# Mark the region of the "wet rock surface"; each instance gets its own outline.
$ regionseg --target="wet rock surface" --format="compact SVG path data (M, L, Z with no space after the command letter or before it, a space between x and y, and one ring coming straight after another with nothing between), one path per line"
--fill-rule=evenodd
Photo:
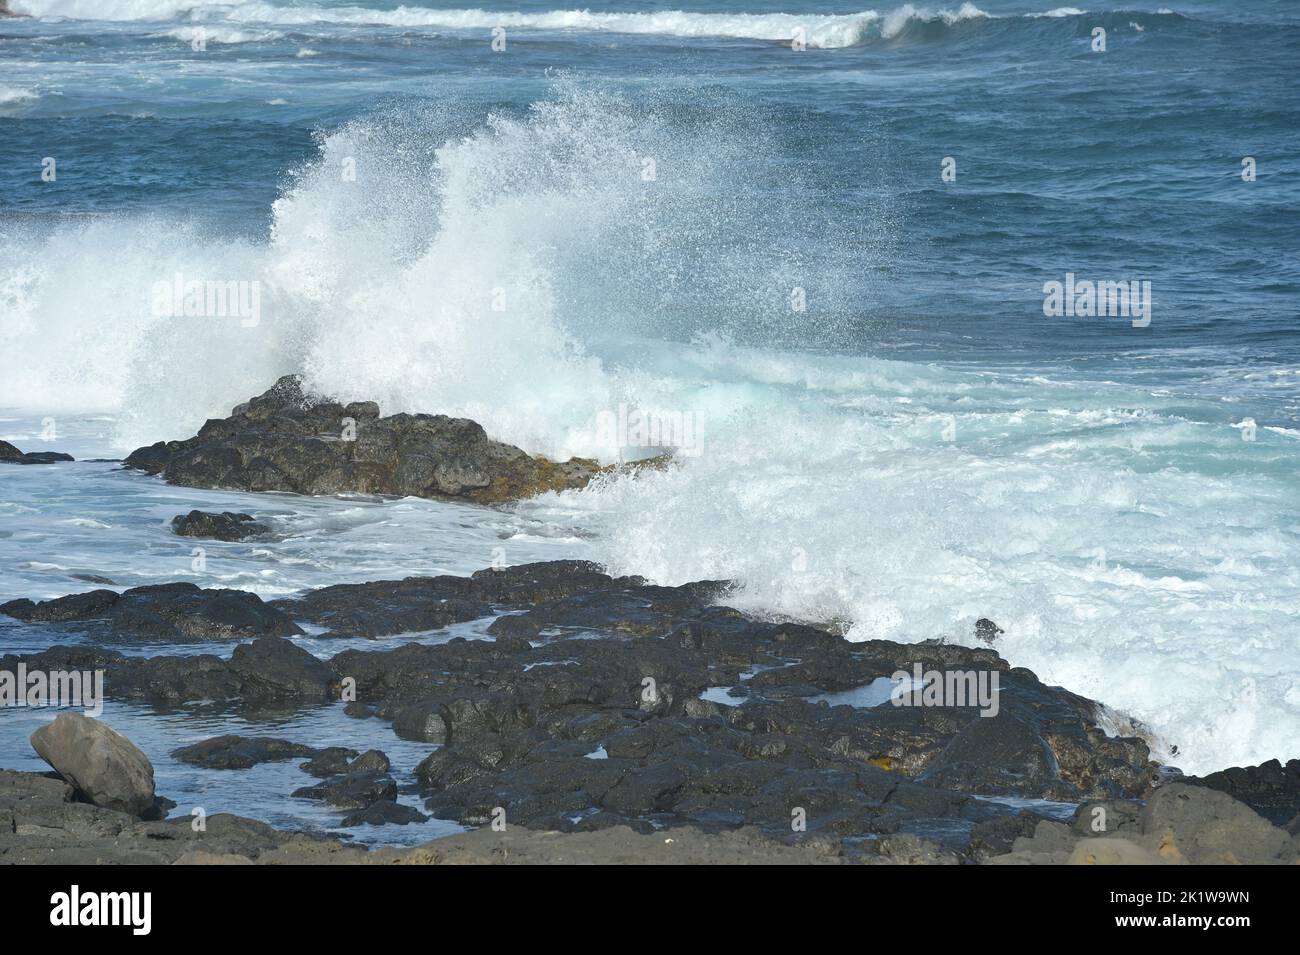
M192 510L187 514L174 517L171 523L174 532L179 536L215 539L230 542L258 537L269 533L269 529L266 525L256 522L252 516L244 513L230 512L217 513Z
M0 441L0 463L7 463L23 465L49 464L75 461L71 455L59 452L23 452L13 445L4 441ZM5 15L3 10L0 10L0 15Z
M285 638L269 637L238 646L229 661L210 654L147 657L129 656L115 650L81 646L63 646L28 655L0 657L0 672L16 673L18 664L24 662L29 670L103 670L105 691L108 698L147 702L164 709L202 704L208 707L239 706L255 711L269 707L299 706L338 700L337 683L329 666Z
M331 807L348 810L365 810L379 802L394 802L398 795L396 781L385 773L363 770L350 771L338 776L332 776L322 783L313 786L300 788L291 794L295 798L321 800Z
M263 602L257 595L238 590L202 589L193 583L179 582L131 588L119 594L110 590L97 590L41 602L19 599L0 604L0 613L29 623L70 624L78 633L119 642L201 642L299 634L303 632L288 616Z
M209 769L245 769L266 762L282 761L298 757L316 757L320 750L302 744L271 737L244 737L236 735L223 735L174 750L171 754L181 762Z
M219 737L177 750L176 756L201 767L239 769L274 760L304 758L301 769L322 781L291 793L332 807L346 827L417 824L429 816L483 829L458 845L465 861L503 861L494 854L507 842L536 859L611 858L637 844L652 851L679 832L699 840L736 836L732 849L794 861L857 861L871 864L1205 862L1283 862L1296 859L1294 835L1278 825L1294 816L1297 764L1271 763L1163 785L1142 739L1106 736L1095 703L1010 667L992 650L939 643L850 642L816 626L759 621L720 604L728 585L714 581L667 588L607 575L589 563L561 561L453 576L332 587L264 609L348 634L382 636L437 619L494 618L486 639L343 651L323 661L282 635L237 644L228 661L209 655L139 657L85 644L0 658L0 673L27 669L104 669L108 697L144 701L163 709L343 707L348 716L388 721L395 735L430 745L411 786L400 788L384 752L304 745L272 737ZM338 861L339 843L304 841L239 820L213 848L170 846L178 851L265 861L289 842L310 861ZM126 595L99 591L40 604L11 601L33 626L102 621ZM951 676L996 675L996 700L930 700L921 686L898 685L899 674ZM208 625L186 619L203 613L207 592L192 588L160 615L180 632ZM413 861L446 861L447 852L425 846ZM399 792L422 799L426 813L398 801ZM85 840L102 830L68 821ZM540 838L563 834L582 850ZM439 617L452 601L465 610ZM134 818L118 832L149 824ZM1106 824L1094 830L1098 807Z
M323 494L355 493L454 499L486 504L517 500L550 490L583 487L601 468L593 461L577 458L561 464L529 455L517 447L490 439L479 424L468 419L426 414L381 416L375 402L340 403L305 393L297 376L286 376L264 393L235 408L229 418L208 420L193 439L159 443L135 451L126 459L125 466L161 476L169 483L196 487Z
M396 735L431 745L415 773L426 813L469 826L485 825L501 807L510 826L570 832L626 827L637 833L684 826L715 830L756 827L776 838L815 838L860 847L863 839L894 838L881 861L974 860L1006 847L1026 830L996 828L1019 811L986 797L1051 800L1031 822L1058 806L1090 799L1138 799L1149 791L1156 768L1140 738L1108 738L1097 723L1097 705L1009 666L993 650L942 644L853 643L813 626L759 621L717 603L728 589L722 581L663 587L607 575L589 563L564 561L477 572L469 577L422 578L331 588L268 608L350 634L381 634L434 618L451 601L463 601L467 614L500 615L486 639L344 651L323 662L282 636L237 645L230 661L207 655L135 657L92 647L66 647L0 660L0 670L18 665L106 670L106 694L174 709L194 702L237 708L333 703L351 715L389 720ZM293 793L362 815L377 803L396 802L397 789L385 756L347 752L313 754L303 768L324 781ZM997 675L996 716L976 705L831 705L916 666L940 673Z

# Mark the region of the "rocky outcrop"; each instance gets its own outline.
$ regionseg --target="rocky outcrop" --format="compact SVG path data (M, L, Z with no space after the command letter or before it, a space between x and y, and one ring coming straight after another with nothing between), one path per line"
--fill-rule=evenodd
M144 657L124 654L119 651L83 646L61 646L30 655L0 657L0 672L16 673L20 662L31 670L105 671L105 695L111 699L143 701L167 709L194 701L208 701L203 705L218 708L233 706L256 711L285 706L298 706L338 699L338 682L329 666L287 639L266 636L250 645L239 645L228 661L209 654Z
M196 487L323 494L358 493L452 499L488 504L513 501L547 491L582 487L601 469L594 461L576 458L562 464L529 455L519 448L490 439L479 424L467 419L425 414L399 414L381 417L375 402L340 403L304 393L297 376L285 376L263 394L234 409L230 417L206 422L195 437L184 441L161 442L135 451L126 460L126 466L162 476L169 483Z
M171 522L174 532L179 536L210 538L230 542L239 541L268 534L269 529L266 525L256 522L251 515L233 512L215 513L193 510L187 514L174 517Z
M1203 786L1226 793L1243 803L1274 824L1287 827L1293 834L1300 834L1300 760L1291 760L1284 765L1275 759L1253 767L1233 767L1201 777L1188 777L1180 781L1193 785Z
M181 643L302 634L302 630L290 618L249 592L221 589L203 589L189 582L134 587L119 594L109 590L98 590L36 603L24 598L0 604L0 613L31 623L66 624L87 635L123 642L151 641Z
M23 465L48 464L74 461L73 456L59 452L21 452L16 446L4 441L0 441L0 463L10 463ZM0 15L4 15L4 11L0 8Z
M63 713L31 735L31 743L36 752L85 798L95 805L139 816L151 809L155 801L153 765L135 745L102 722L80 714Z
M1049 821L1038 823L1032 836L1015 839L1012 852L985 860L994 864L1216 864L1295 864L1300 857L1300 846L1289 832L1274 826L1247 806L1224 793L1200 786L1172 783L1159 787L1144 804L1133 802L1088 803L1080 807L1071 824Z

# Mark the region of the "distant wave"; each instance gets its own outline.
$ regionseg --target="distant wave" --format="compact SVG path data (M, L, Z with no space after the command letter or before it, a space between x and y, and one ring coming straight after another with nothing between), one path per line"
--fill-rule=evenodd
M165 37L182 41L187 44L199 39L212 43L230 45L253 42L268 42L282 38L284 34L279 32L262 30L252 31L204 23L206 24L176 28L152 36Z
M876 40L894 38L915 27L946 26L976 20L1060 18L1083 15L1086 11L1073 7L999 18L966 1L955 9L918 7L907 3L888 12L866 10L854 14L646 12L595 12L579 9L523 13L477 9L435 9L401 6L391 9L373 9L362 6L283 6L264 2L200 5L190 0L16 0L14 10L36 16L117 21L159 21L188 18L201 23L297 25L320 24L487 31L497 27L524 30L572 31L698 38L730 38L789 43L800 29L809 48L845 48Z

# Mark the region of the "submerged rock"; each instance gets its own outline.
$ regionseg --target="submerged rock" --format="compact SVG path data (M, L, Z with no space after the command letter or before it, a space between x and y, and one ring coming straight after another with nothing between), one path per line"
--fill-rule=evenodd
M153 765L134 744L102 722L80 714L63 713L33 733L31 743L36 752L81 794L95 805L139 816L150 810L155 802Z
M10 443L0 440L0 463L10 463L23 465L48 464L75 461L71 455L59 452L30 452L24 453ZM3 9L0 9L0 15L5 15Z
M512 501L542 493L581 487L602 469L596 462L578 457L562 464L529 455L517 447L490 439L479 424L468 419L426 414L397 414L382 418L375 402L340 403L304 393L298 376L284 376L268 391L235 408L229 418L209 420L191 440L158 443L135 451L126 459L125 466L160 475L169 483L197 487L318 494L362 493L452 499L488 504Z
M255 521L251 515L233 512L210 513L199 510L193 510L187 514L174 517L171 522L174 532L180 536L210 538L231 542L263 535L269 532L268 527Z
M264 762L275 762L303 756L315 756L318 751L314 748L306 745L272 737L244 737L236 735L224 735L176 749L172 754L174 758L186 763L208 769L247 769Z
M152 641L185 643L235 639L268 635L279 636L295 635L303 632L289 617L263 602L259 596L242 591L223 589L202 589L193 583L183 582L130 588L120 594L109 590L98 590L36 603L27 599L12 600L0 606L0 613L31 623L75 624L84 633L123 642Z

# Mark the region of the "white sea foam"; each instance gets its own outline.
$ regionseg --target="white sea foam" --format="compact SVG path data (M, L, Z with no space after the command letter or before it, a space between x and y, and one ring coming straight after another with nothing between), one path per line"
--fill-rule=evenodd
M36 102L39 98L38 94L31 90L5 86L0 86L0 114L18 112Z
M219 25L205 25L181 27L169 30L155 36L172 38L190 44L199 41L216 44L231 45L273 41L281 38L283 34L275 31L261 30L245 30Z

